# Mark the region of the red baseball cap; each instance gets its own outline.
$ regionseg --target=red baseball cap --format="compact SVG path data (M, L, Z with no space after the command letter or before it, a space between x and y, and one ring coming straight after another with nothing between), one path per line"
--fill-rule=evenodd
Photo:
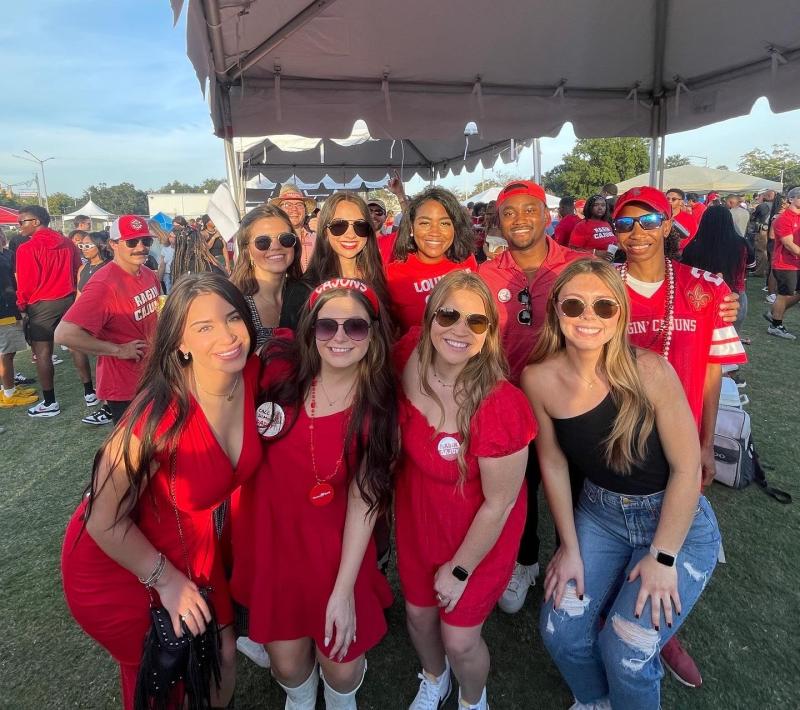
M574 204L576 209L576 210L583 214L583 211L586 204L587 200L583 199L577 199Z
M111 225L109 231L109 238L113 240L127 239L154 236L150 233L148 224L146 219L135 215L122 215L115 220Z
M642 203L650 207L656 211L670 218L672 213L671 207L664 193L656 188L648 186L643 186L630 189L618 197L613 213L612 218L616 218L624 206L630 203Z
M542 202L545 208L545 213L548 224L550 221L550 214L547 207L545 190L539 185L531 181L523 180L515 180L508 183L500 192L496 200L496 207L499 209L503 202L513 196L518 195L528 195L533 197Z

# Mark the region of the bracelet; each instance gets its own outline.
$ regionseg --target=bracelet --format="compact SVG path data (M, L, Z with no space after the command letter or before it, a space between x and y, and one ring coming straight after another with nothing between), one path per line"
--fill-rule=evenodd
M146 587L151 587L156 584L164 572L166 565L166 558L164 554L159 552L157 563L155 568L148 578L145 579L141 577L137 579Z

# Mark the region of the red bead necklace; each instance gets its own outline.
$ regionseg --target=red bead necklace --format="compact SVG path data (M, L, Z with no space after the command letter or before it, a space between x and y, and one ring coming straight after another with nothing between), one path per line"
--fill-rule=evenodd
M316 409L316 378L312 380L310 392L310 420L309 424L310 440L310 451L312 467L312 471L316 482L309 491L308 497L311 504L317 507L325 506L331 503L334 497L334 491L333 487L329 481L335 478L339 471L344 457L344 442L342 447L342 451L336 463L333 473L329 476L325 478L321 478L318 473L315 456L314 433L314 424Z

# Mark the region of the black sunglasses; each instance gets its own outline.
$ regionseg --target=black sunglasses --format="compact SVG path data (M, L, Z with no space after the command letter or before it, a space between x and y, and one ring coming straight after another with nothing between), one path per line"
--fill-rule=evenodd
M433 316L438 325L445 328L453 326L462 319L462 315L460 311L450 308L438 308ZM488 316L481 314L464 314L463 319L470 330L475 334L479 335L485 333L489 326L490 322Z
M647 213L636 217L618 217L613 220L613 227L617 233L627 233L633 231L635 223L638 223L643 230L652 230L661 226L665 220L665 216L660 213Z
M19 226L23 226L25 223L38 220L36 219L38 218L29 218L27 219L19 220L18 223Z
M297 235L287 232L274 237L267 235L262 235L255 237L252 241L253 245L260 251L265 251L269 250L273 239L277 239L278 243L285 248L294 248L297 242Z
M314 324L314 328L315 338L320 341L326 342L335 337L340 327L342 327L346 336L355 341L362 341L368 337L370 328L370 324L366 319L354 317L341 320L330 318L318 318Z
M349 226L351 225L356 236L360 238L368 238L372 233L372 224L362 219L355 220L335 219L329 223L327 228L333 236L339 237L345 234Z
M572 318L578 318L584 313L587 307L591 308L594 313L599 317L603 319L609 319L614 317L619 310L619 303L613 299L601 297L594 300L591 304L587 304L581 299L577 297L568 297L560 301L556 300L563 315Z
M124 239L122 240L128 248L132 249L138 246L140 243L146 247L150 247L154 241L153 237L143 237L139 238Z
M523 309L517 313L517 317L518 323L525 326L530 326L532 322L531 297L527 286L517 294L517 301L523 305Z

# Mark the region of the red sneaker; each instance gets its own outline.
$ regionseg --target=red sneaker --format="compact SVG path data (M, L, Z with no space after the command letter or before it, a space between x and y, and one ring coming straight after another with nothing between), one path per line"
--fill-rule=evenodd
M688 687L697 688L702 686L702 677L698 668L695 662L682 645L678 639L677 635L673 635L661 651L661 660L664 665L679 682Z

